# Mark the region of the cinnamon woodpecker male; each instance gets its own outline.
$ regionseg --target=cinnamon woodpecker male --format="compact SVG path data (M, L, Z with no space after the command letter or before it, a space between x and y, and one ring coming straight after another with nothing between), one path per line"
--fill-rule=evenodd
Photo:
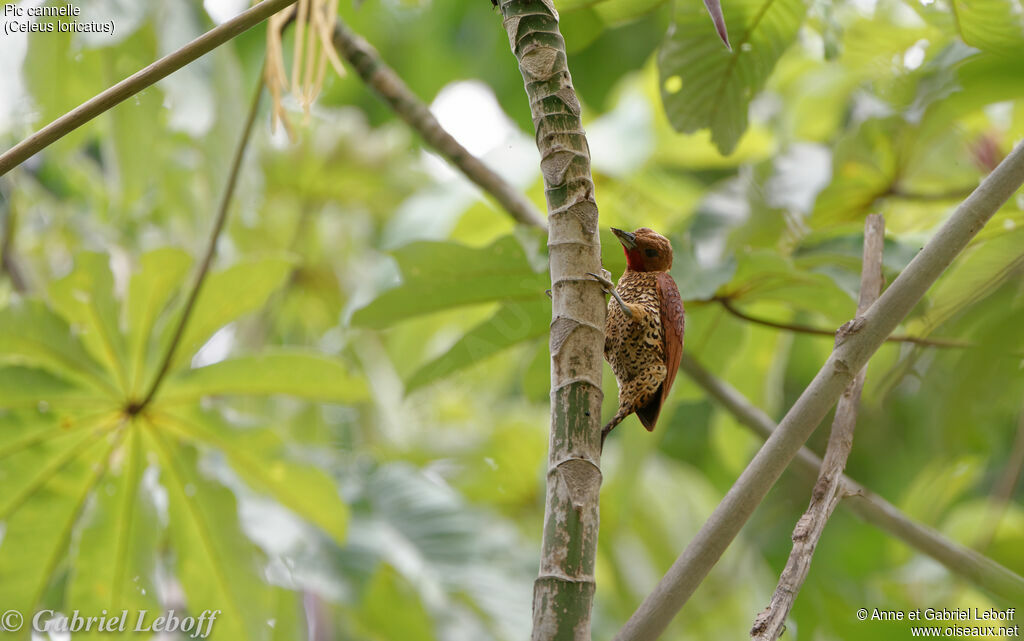
M668 271L672 266L673 250L667 238L648 228L641 228L631 232L610 228L623 246L628 266L615 287L607 276L592 274L613 297L608 306L604 354L617 380L619 391L619 410L602 429L602 443L612 429L634 412L648 431L653 431L661 409L675 379L683 348L684 326L684 309L678 288Z

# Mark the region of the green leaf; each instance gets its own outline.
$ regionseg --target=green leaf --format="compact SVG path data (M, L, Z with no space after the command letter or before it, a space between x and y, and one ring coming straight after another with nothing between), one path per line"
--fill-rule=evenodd
M309 626L303 604L303 594L294 591L281 588L273 588L273 599L275 603L272 619L268 619L267 623L273 630L271 641L295 641L307 638L306 634Z
M592 8L600 8L620 17L620 19L641 15L661 4L666 0L559 0L555 3L559 12L571 12L576 10Z
M353 520L353 530L360 529L358 554L348 555L345 569L348 573L366 576L367 590L372 591L372 562L379 560L401 570L430 604L436 618L442 618L449 607L470 607L495 629L494 638L521 639L529 634L529 594L522 588L530 582L531 552L513 543L516 537L508 537L507 523L493 518L493 510L476 510L447 483L441 485L407 463L389 463L361 471L356 495L362 518ZM522 445L536 453L546 447L546 430L532 421L532 428L508 422L506 436L511 438L516 429L532 431L516 449L516 456L523 455ZM426 576L444 576L444 594L438 594L430 582L420 580ZM366 638L401 639L406 637L380 634L379 638L368 631ZM425 631L432 627L421 621ZM417 559L415 564L409 565L408 559ZM482 459L483 455L473 454L474 459ZM524 471L530 465L522 460Z
M712 298L719 287L733 279L736 269L736 260L731 256L714 265L706 266L699 264L694 247L687 245L678 249L675 253L671 274L676 282L683 300L706 300Z
M166 400L198 399L207 396L224 394L255 395L285 394L304 398L343 403L356 402L368 398L368 389L364 379L352 375L338 360L311 353L292 351L273 352L233 358L200 368L185 370L169 378L159 394L158 402Z
M663 4L667 0L601 0L597 3L589 2L595 11L607 25L619 25L636 19L654 10Z
M947 272L931 290L927 299L933 303L921 319L909 324L910 331L929 333L958 313L972 306L989 295L1010 278L1019 278L1024 268L1024 228L1018 228L975 244Z
M84 613L99 613L105 609L112 613L128 610L133 615L141 610L157 611L157 577L155 573L159 538L157 512L141 486L142 474L147 465L139 432L141 425L135 424L131 428L119 450L111 459L112 463L106 475L97 486L93 503L79 528L68 588L68 603ZM118 637L106 632L76 633L75 638L91 639L128 638L133 634L130 629Z
M233 469L254 489L270 494L285 507L322 529L339 543L346 539L348 520L348 509L340 496L336 484L320 469L307 463L290 460L284 443L274 431L267 429L237 429L225 423L217 416L207 413L166 412L155 415L154 420L157 424L179 433L196 442L217 448L226 456Z
M210 275L202 288L177 350L173 363L173 367L180 367L189 361L195 353L217 330L245 314L261 308L273 292L280 288L291 272L294 261L284 256L243 261L223 271Z
M865 122L857 130L841 139L836 145L833 155L832 180L816 199L810 222L815 229L825 228L843 223L862 219L878 198L888 193L896 177L899 167L898 155L893 140L902 124L898 119L873 119Z
M852 317L856 310L855 301L830 278L824 274L802 271L789 260L772 251L765 250L739 255L735 277L719 290L719 294L745 303L764 302L782 303L791 309L798 309L823 314L832 321L841 322Z
M141 210L147 212L156 199L153 188L159 178L159 172L154 172L151 168L164 166L167 162L161 143L164 139L156 136L140 136L139 132L144 131L156 122L162 122L167 107L161 84L139 92L109 111L108 116L111 125L109 139L116 164L117 186L116 201L125 215ZM114 82L133 73L148 61L159 57L154 29L147 23L119 45L117 51L103 49L107 81Z
M49 122L78 106L106 88L102 72L103 61L100 52L73 46L72 33L42 33L28 39L28 49L22 74L38 108L40 124ZM60 142L60 148L71 149L81 145L90 135L89 129L80 128L72 131Z
M125 303L129 351L131 358L129 375L134 396L140 394L141 378L148 357L154 361L160 350L154 349L153 328L158 318L168 305L175 293L186 286L184 279L192 262L191 257L184 251L172 248L163 248L144 254L140 261L140 268L131 278Z
M979 483L984 473L983 462L976 457L962 456L955 458L934 461L919 472L905 492L899 505L909 516L919 519L925 523L934 523L939 521L947 509Z
M15 366L11 367L0 367L0 407L7 409L28 407L33 409L41 402L49 404L79 404L83 401L88 404L104 403L108 400L90 390L75 385L44 370Z
M204 478L197 469L197 454L193 448L173 441L157 428L144 431L147 441L147 449L154 451L161 464L161 482L167 491L169 512L168 525L171 542L176 552L176 576L183 587L189 610L197 614L207 610L220 610L215 627L218 636L233 639L263 640L269 637L269 629L260 623L269 604L269 592L258 571L256 547L243 535L239 526L235 498L229 490Z
M527 399L534 402L547 402L550 397L550 355L547 341L537 340L534 353L524 368L522 385L524 394Z
M976 498L958 504L952 508L942 524L942 531L951 538L968 546L974 545L988 533L992 539L985 548L986 556L1008 568L1018 570L1024 567L1024 549L1019 542L1024 539L1024 509L1016 502L1002 503L996 500ZM992 518L996 514L1000 518Z
M493 316L469 331L443 354L420 367L407 381L407 389L411 391L483 360L507 348L527 340L547 334L551 318L551 303L542 293L538 300L509 303L502 306Z
M71 537L72 529L88 496L103 473L112 447L103 436L104 431L88 432L81 431L76 438L36 443L13 461L5 461L0 479L0 494L3 498L0 517L5 526L0 548L0 599L5 608L27 613L34 611L60 560L65 556Z
M317 264L307 263L295 269L285 296L274 307L275 327L281 332L288 343L293 336L297 340L314 340L322 335L327 330L337 326L345 300L341 287L332 265L326 262ZM304 259L308 261L309 257L304 255Z
M49 292L53 307L68 320L91 354L114 377L120 390L127 390L128 386L125 359L126 350L118 322L118 306L113 294L114 283L109 264L109 255L92 252L81 252L75 256L75 268L68 276L51 284Z
M506 236L483 248L472 248L449 242L414 242L393 253L401 269L404 283L384 292L368 305L356 311L351 324L363 327L384 328L404 319L464 305L532 298L549 288L548 275L533 270L519 242L513 236Z
M921 123L922 130L936 136L951 133L951 123L989 104L1018 99L1024 95L1024 74L1020 73L1019 61L1013 58L994 54L979 53L960 59L954 57L944 78L939 83L939 95L946 94L944 98L928 105Z
M723 3L724 16L733 39L731 52L725 49L707 15L705 8L698 2L677 2L673 24L658 56L659 81L662 100L668 119L676 130L687 133L710 127L713 141L723 155L731 153L748 125L748 109L750 102L763 87L776 62L795 39L807 9L803 0L737 0Z
M958 30L964 42L981 50L1015 57L1019 62L1021 54L1024 50L1024 19L1019 4L1011 0L951 0L951 5Z
M74 335L66 321L38 301L26 301L0 310L0 362L39 367L59 376L77 381L91 388L117 397L117 391L102 366L93 359Z
M382 564L374 575L364 594L358 617L367 638L382 641L388 641L400 639L404 641L432 641L437 638L433 632L434 623L415 590L392 566Z

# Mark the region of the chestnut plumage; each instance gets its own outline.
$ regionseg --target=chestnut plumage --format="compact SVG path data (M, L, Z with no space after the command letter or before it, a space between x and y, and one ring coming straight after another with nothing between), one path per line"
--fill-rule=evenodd
M677 285L668 271L672 266L673 252L668 239L647 227L628 232L611 228L623 247L627 261L627 267L614 290L618 295L609 301L604 352L618 383L619 391L619 407L613 418L602 429L602 441L613 428L634 412L648 431L654 430L662 407L672 387L682 354L684 330L684 309Z

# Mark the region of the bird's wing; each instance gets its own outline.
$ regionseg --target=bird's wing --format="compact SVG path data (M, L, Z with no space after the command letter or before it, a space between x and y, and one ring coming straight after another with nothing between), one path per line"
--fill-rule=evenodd
M683 348L685 324L685 311L678 288L671 275L667 272L659 272L657 279L657 288L663 332L664 357L667 371L662 387L659 405L663 404L668 395L677 373Z
M644 406L636 410L637 416L648 431L654 430L662 407L668 395L677 373L682 353L684 328L684 307L676 284L668 272L660 272L656 278L663 338L662 350L666 371L666 375L657 394Z

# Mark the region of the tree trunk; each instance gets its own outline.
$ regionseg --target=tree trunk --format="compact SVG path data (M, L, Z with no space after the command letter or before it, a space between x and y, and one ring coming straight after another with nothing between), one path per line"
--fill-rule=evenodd
M591 608L595 589L594 572L599 525L600 447L601 382L606 302L600 285L586 274L601 271L598 213L590 169L589 150L580 119L580 107L568 70L564 42L558 28L558 15L551 0L506 0L501 3L503 22L529 96L545 185L549 219L549 249L553 307L550 337L551 368L551 424L545 517L539 575L534 585L533 641L559 639L589 641Z

